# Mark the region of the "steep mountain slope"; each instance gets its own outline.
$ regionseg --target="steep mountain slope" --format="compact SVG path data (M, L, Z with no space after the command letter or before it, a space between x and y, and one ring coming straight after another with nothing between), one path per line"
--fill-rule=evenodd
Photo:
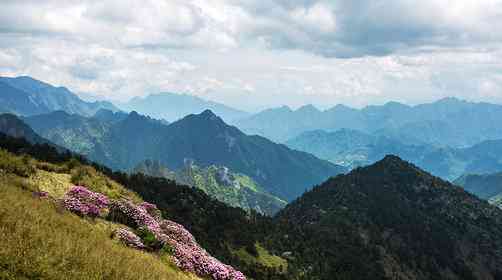
M463 187L467 191L483 199L487 199L491 202L498 202L497 206L502 206L502 204L499 198L502 197L502 173L495 173L491 174L486 174L482 175L472 174L467 174L462 176L453 182Z
M205 100L195 96L185 94L165 93L161 93L157 94L153 94L142 98L138 97L132 99L128 102L120 106L127 111L136 111L142 114L161 119L165 119L169 121L175 121L191 114L199 113L207 109L211 110L228 122L247 116L248 113L232 108L222 104Z
M186 160L191 160L203 168L212 165L225 166L236 172L244 174L252 178L267 191L283 199L293 199L302 193L309 187L324 180L329 177L345 171L344 168L319 159L307 153L292 150L283 145L276 144L262 137L256 136L247 136L235 127L227 125L223 120L207 109L201 114L188 116L167 126L157 121L133 112L125 119L114 124L105 132L103 138L94 140L94 145L89 151L83 153L92 159L116 169L129 170L142 161L149 159L160 161L163 165L172 170L177 170L183 167ZM48 117L44 126L40 126L31 119L27 119L35 130L43 136L70 149L75 149L74 145L68 145L71 141L58 142L59 138L54 133L50 133L53 129L45 130L44 127L60 127L51 123ZM69 129L79 129L81 126ZM76 136L75 141L80 139Z
M304 269L304 279L490 279L502 279L502 211L449 183L441 180L394 156L387 156L383 160L365 168L359 168L346 175L340 175L315 188L287 206L276 219L288 233L278 231L276 241L291 258L292 262Z
M162 177L175 180L179 183L188 185L202 190L210 196L233 207L239 207L248 211L252 209L261 214L273 215L285 206L286 202L266 192L251 178L243 174L235 173L225 167L212 165L205 168L201 168L188 160L182 169L173 172L163 166L157 161L147 160L135 167L133 171L156 177Z
M200 190L180 185L174 181L146 176L142 174L127 174L113 171L103 166L89 163L86 159L67 153L61 154L48 145L33 145L23 139L8 137L0 134L0 167L1 171L0 184L6 173L12 173L16 176L24 176L28 182L23 179L14 181L20 188L36 191L35 195L39 196L45 192L58 197L64 195L73 183L84 186L114 199L128 197L137 203L144 199L149 202L157 204L164 217L181 224L193 234L198 242L212 255L223 262L228 263L242 271L252 279L295 279L285 276L284 272L287 267L287 261L273 254L264 246L260 245L269 231L273 231L274 225L270 219L255 213L246 213L242 209L230 207L209 197ZM94 255L96 251L88 250L84 242L83 251L75 250L71 246L63 248L65 253L57 257L62 258L74 256L85 258L89 252ZM42 256L50 256L59 243L42 239L43 246L39 246L42 251L49 246L51 250L44 251ZM91 223L86 221L86 226L97 226L103 230L109 230L108 224L103 225L100 220ZM52 235L50 240L57 238L61 241L73 237L73 232L62 235ZM33 262L28 264L29 269L38 269L37 262L51 260L46 258L38 258ZM150 265L129 273L141 273L142 269L153 269L157 266L155 262ZM91 242L91 248L108 248L109 245ZM76 267L76 271L88 271L87 263ZM29 246L29 242L13 242L13 246ZM113 265L113 261L105 257L100 263ZM16 235L16 239L28 236L25 230L23 234ZM145 277L158 272L155 270L145 272ZM99 241L110 238L107 232ZM37 229L45 228L45 224L41 222ZM31 225L28 223L20 223L17 220L16 225ZM7 150L16 156L9 155L1 149ZM7 258L10 263L19 259ZM53 265L45 271L54 271ZM165 278L151 276L152 280ZM78 235L80 231L71 227L67 230L76 230ZM28 252L32 248L15 252ZM87 236L82 236L83 241L88 241ZM3 245L0 254L6 251ZM135 261L130 254L128 260ZM105 267L107 272L114 269ZM101 270L101 266L92 269ZM64 263L73 262L74 258ZM11 204L1 204L6 207ZM38 233L43 236L45 232ZM141 275L136 275L141 280ZM166 279L177 279L168 277Z
M294 111L288 108L269 109L237 121L236 125L245 132L251 134L258 134L279 142L283 142L299 135L303 132L320 129L328 131L333 131L344 128L357 130L367 133L387 136L409 144L430 144L441 146L463 147L473 145L482 141L502 138L502 128L497 124L502 116L502 106L488 103L473 103L451 98L446 98L433 103L414 106L409 106L395 102L390 102L381 106L369 106L359 110L340 105L324 111L320 111L310 106L306 106Z
M502 140L488 140L467 148L458 148L438 147L431 145L410 145L389 137L368 134L354 130L342 129L332 132L318 131L306 132L286 143L289 147L311 153L320 158L351 168L376 162L388 154L394 154L417 165L427 171L448 180L453 180L466 173L488 173L502 170Z
M27 116L48 113L53 111L62 110L72 114L78 114L86 116L92 116L100 109L108 109L117 112L117 108L109 102L85 102L76 95L64 87L55 87L51 85L26 76L16 77L17 78L0 77L0 108L5 111L19 115Z

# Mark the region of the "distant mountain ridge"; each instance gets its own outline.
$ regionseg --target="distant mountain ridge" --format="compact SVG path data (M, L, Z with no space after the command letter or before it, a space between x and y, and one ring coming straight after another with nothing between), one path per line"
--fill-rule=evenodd
M88 102L84 101L65 87L55 87L49 84L32 78L27 76L14 77L16 78L4 77L0 77L0 110L4 112L12 113L17 115L28 116L48 113L54 111L62 110L72 114L78 114L84 116L92 116L100 109L106 109L114 111L118 110L112 103L104 101L94 102Z
M350 129L343 129L332 132L326 132L321 130L306 132L285 143L291 148L311 153L319 158L328 160L334 163L352 168L371 164L382 159L385 155L394 154L417 165L421 168L435 175L451 181L466 173L491 173L502 169L502 140L487 140L466 148L437 147L429 144L406 144L393 138L380 135L374 135Z
M432 103L410 106L395 102L390 102L380 106L368 106L362 109L355 109L342 105L338 105L322 112L309 104L293 111L287 107L269 109L240 120L235 123L240 129L249 134L257 134L279 142L284 142L297 136L304 132L315 130L335 131L344 128L356 130L371 134L386 136L410 144L430 144L438 146L467 147L486 140L502 139L502 128L498 123L502 116L502 105L469 102L453 98L445 98Z
M285 200L293 199L310 187L332 176L347 171L342 167L319 159L307 153L292 150L284 145L280 145L258 136L248 136L235 127L227 125L222 119L208 109L202 113L189 115L178 121L167 125L134 112L122 120L112 124L108 123L101 124L94 119L68 126L69 121L58 122L54 115L29 117L25 120L41 135L72 150L80 152L96 161L116 169L129 170L146 159L157 160L172 171L183 168L185 160L191 160L201 167L214 165L227 167L235 172L244 174L252 178L267 191ZM83 136L88 135L85 142L90 144L88 149L79 149L77 144ZM87 132L73 132L81 129L88 130ZM62 140L61 135L69 136Z
M216 114L221 117L227 122L242 118L248 115L248 113L213 101L208 101L196 96L185 94L179 94L166 92L164 93L152 94L145 97L136 97L125 103L118 105L126 111L136 111L142 114L161 119L165 119L171 122L178 120L188 115L202 112L207 109L211 110Z

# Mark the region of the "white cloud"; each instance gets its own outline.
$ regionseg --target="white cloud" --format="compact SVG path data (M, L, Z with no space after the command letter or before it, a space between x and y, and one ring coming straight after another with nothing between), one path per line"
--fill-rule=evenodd
M2 0L0 12L0 74L7 75L27 74L78 91L119 99L161 91L187 92L249 109L286 104L296 107L308 102L323 107L344 103L358 106L395 100L415 103L451 95L472 99L501 101L502 35L496 28L502 25L502 0L413 1L409 0L376 1L372 0L275 0L267 1L245 0L108 0L104 1Z

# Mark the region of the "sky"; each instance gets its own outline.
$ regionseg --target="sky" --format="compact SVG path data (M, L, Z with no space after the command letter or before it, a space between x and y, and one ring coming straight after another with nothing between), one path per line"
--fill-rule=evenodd
M429 102L448 96L469 100L502 103L502 0L260 0L64 0L0 0L0 75L7 76L27 75L57 85L63 85L87 99L103 99L125 101L133 97L162 92L170 92L190 94L249 111L284 105L295 108L309 103L323 109L338 104L358 107L395 101L411 104Z

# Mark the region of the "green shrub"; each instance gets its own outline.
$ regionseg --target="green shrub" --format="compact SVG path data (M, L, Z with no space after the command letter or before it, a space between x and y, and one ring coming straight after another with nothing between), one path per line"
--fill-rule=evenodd
M137 234L141 239L144 245L149 249L153 251L157 251L163 248L162 244L155 236L150 230L145 227L142 227L137 230Z

